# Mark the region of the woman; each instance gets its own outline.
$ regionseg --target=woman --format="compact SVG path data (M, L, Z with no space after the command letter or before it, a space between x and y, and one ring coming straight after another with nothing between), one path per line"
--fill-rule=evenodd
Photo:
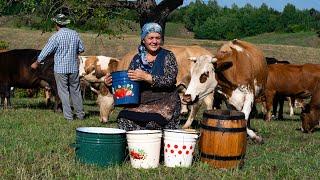
M161 32L162 30L160 25L156 23L148 23L143 26L141 34L141 44L139 47L139 53L134 56L129 66L128 73L129 78L134 81L140 81L140 87L141 95L140 104L135 107L126 108L120 112L117 118L119 128L129 131L131 130L148 129L160 129L165 128L174 129L178 128L179 122L178 118L180 111L180 99L175 85L176 83L176 78L178 71L176 59L173 53L165 49L161 48ZM111 85L112 80L110 76L106 76L105 81L106 85Z

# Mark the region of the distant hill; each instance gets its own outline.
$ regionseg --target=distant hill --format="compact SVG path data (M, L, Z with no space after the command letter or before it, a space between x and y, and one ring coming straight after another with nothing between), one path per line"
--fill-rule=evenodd
M290 45L308 47L320 48L320 39L318 36L316 32L301 32L297 33L269 33L258 35L256 36L243 38L243 40L245 40L253 43L264 44L273 44Z

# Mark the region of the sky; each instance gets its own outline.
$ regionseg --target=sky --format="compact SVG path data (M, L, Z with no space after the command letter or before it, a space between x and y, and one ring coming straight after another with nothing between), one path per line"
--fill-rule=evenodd
M268 4L266 5L269 7L271 7L275 9L275 10L282 11L285 6L285 5L289 3L294 5L296 8L301 10L305 9L309 9L313 8L319 11L320 11L320 0L217 0L219 6L225 7L223 6L231 7L232 4L235 4L239 6L240 7L242 7L248 3L256 7L260 7L262 3ZM190 3L190 1L195 1L193 0L184 0L184 5L186 5ZM204 0L204 2L207 2L209 0Z

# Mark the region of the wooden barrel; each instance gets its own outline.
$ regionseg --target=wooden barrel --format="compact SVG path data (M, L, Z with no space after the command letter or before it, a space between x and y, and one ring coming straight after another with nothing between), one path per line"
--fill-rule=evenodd
M201 126L200 133L201 133L199 146L201 154L201 161L209 164L216 168L222 168L226 169L240 167L243 165L246 151L247 140L246 135L246 122L244 113L238 111L220 110L211 110L203 112L203 121L201 121Z

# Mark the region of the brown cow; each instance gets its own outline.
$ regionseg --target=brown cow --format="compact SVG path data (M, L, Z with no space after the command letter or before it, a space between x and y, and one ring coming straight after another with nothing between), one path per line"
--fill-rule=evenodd
M294 114L294 107L301 107L301 105L297 105L300 103L301 104L302 99L298 99L294 97L287 97L281 94L277 93L274 97L273 102L273 112L272 110L273 115L271 115L277 119L283 119L283 111L284 101L288 100L288 103L290 111L290 116L293 116ZM276 64L290 64L290 62L288 61L281 60L283 61L281 61L273 57L266 57L266 59L267 65ZM278 104L279 106L279 111L278 108ZM265 100L264 103L265 105Z
M53 66L53 56L51 56L46 59L46 63L42 65L35 71L31 70L30 66L36 59L41 50L29 49L16 49L0 53L0 85L6 87L31 88L36 88L40 87L45 88L51 87L55 96L55 104L54 109L57 110L58 108L58 103L60 100L57 94L56 85L54 77Z
M226 98L229 104L231 104L236 109L243 112L248 125L249 123L249 117L255 98L263 94L267 77L267 65L262 51L250 43L238 40L233 40L233 41L226 43L219 48L215 57L207 56L202 56L193 58L189 58L195 62L191 72L191 80L183 99L186 102L191 103L197 99L203 98L218 86L221 92ZM255 134L247 125L247 133L249 137L258 142L262 142L262 138ZM192 122L187 122L189 126Z
M308 122L313 122L319 120L319 115L316 119L315 116L318 112L319 100L316 99L320 90L319 88L320 78L320 65L314 64L295 65L293 64L275 64L269 66L268 80L267 81L265 94L266 98L266 109L267 107L266 121L271 121L271 112L272 102L276 92L286 96L291 96L299 98L306 98L311 96L311 101L302 114L302 127L303 131L311 132L315 126L310 125L310 127L307 126Z
M175 54L177 61L178 66L177 85L181 91L187 86L190 79L190 70L193 63L187 60L191 56L198 56L206 54L211 55L209 51L199 46L177 46L171 45L173 46L165 46L163 47L171 51ZM111 94L106 94L105 87L102 92L106 95L99 95L97 101L99 105L100 109L100 122L107 122L109 115L110 111L113 107L113 98ZM132 59L137 52L138 51L134 50L125 55L122 60L118 62L117 70L127 70ZM191 112L187 120L192 121L200 106L202 102L197 102L195 105L191 106ZM208 109L212 109L213 93L211 92L204 100Z

